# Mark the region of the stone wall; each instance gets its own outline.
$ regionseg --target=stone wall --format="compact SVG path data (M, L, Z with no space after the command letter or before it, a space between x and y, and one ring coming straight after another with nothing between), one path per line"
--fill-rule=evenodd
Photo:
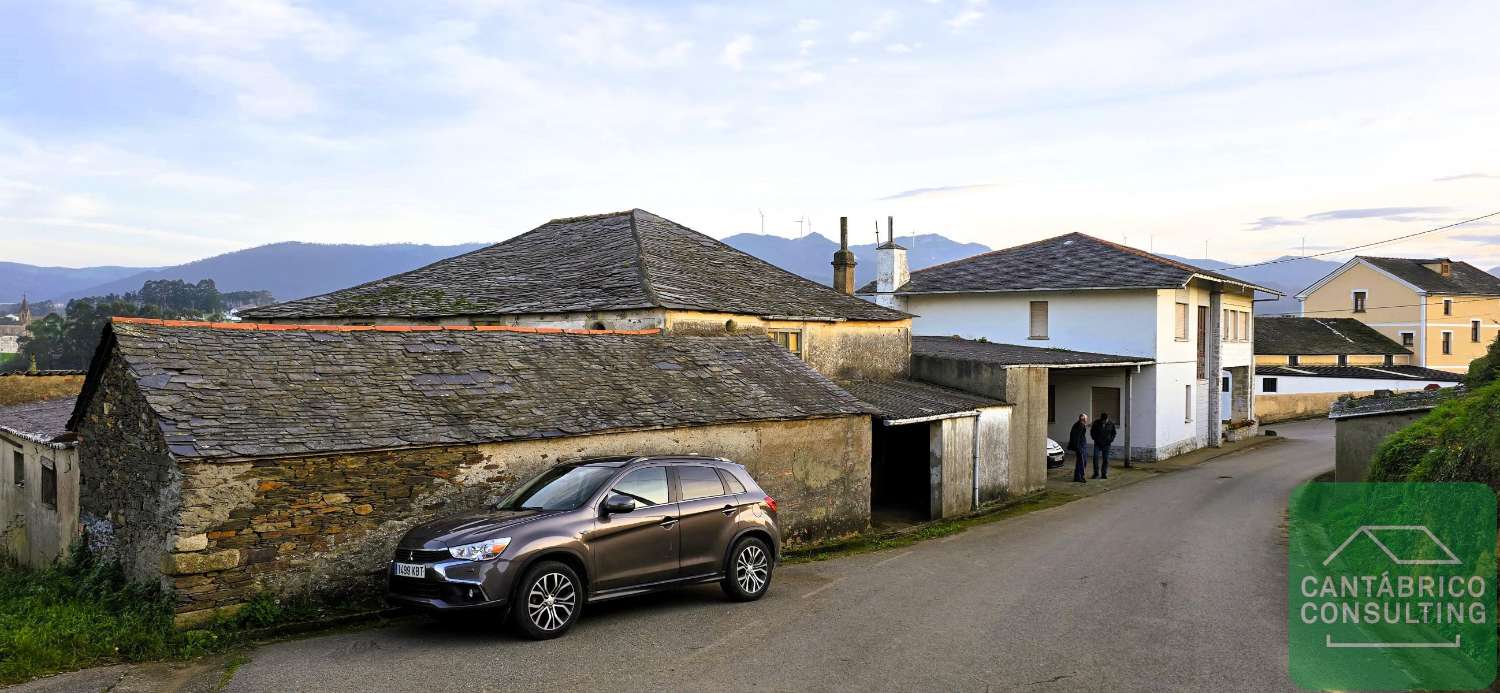
M816 321L768 320L757 316L721 313L678 311L667 312L665 329L677 334L710 335L732 333L763 334L770 330L798 330L802 334L804 360L816 370L832 379L879 379L904 378L909 374L911 361L910 321Z
M1373 415L1338 419L1335 423L1335 482L1359 482L1364 481L1377 448L1389 435L1410 425L1427 414L1427 410Z

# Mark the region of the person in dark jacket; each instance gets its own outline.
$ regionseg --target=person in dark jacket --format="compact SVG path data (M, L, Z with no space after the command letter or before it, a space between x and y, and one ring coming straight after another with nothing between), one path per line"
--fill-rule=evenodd
M1106 412L1101 412L1098 419L1091 425L1090 436L1094 442L1093 463L1093 478L1108 478L1109 455L1112 443L1116 436L1117 428Z
M1072 427L1069 436L1068 449L1075 451L1076 458L1073 482L1085 483L1084 473L1087 456L1088 418L1086 414L1080 414L1078 419Z

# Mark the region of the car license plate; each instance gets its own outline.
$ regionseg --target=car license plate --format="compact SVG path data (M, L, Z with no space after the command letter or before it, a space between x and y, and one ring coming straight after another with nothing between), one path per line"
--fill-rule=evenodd
M394 567L395 575L403 577L420 578L425 578L426 566L416 564L394 563Z

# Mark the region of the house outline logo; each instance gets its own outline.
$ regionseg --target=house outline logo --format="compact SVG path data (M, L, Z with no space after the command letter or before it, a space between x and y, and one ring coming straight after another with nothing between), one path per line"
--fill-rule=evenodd
M1323 561L1322 565L1327 566L1360 536L1367 536L1395 565L1462 565L1462 561L1425 525L1363 525L1358 528ZM1423 533L1447 555L1448 559L1401 559L1374 533L1378 531L1413 531Z

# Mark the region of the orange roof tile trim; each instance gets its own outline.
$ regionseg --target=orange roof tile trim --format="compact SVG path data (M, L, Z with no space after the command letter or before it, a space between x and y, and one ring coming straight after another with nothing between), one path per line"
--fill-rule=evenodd
M139 324L172 327L201 328L258 331L314 331L337 332L369 331L392 332L428 332L451 331L505 332L540 334L601 335L654 335L662 332L659 328L627 330L510 326L423 325L342 325L286 324L173 320L117 316L111 318L111 322L117 324Z

